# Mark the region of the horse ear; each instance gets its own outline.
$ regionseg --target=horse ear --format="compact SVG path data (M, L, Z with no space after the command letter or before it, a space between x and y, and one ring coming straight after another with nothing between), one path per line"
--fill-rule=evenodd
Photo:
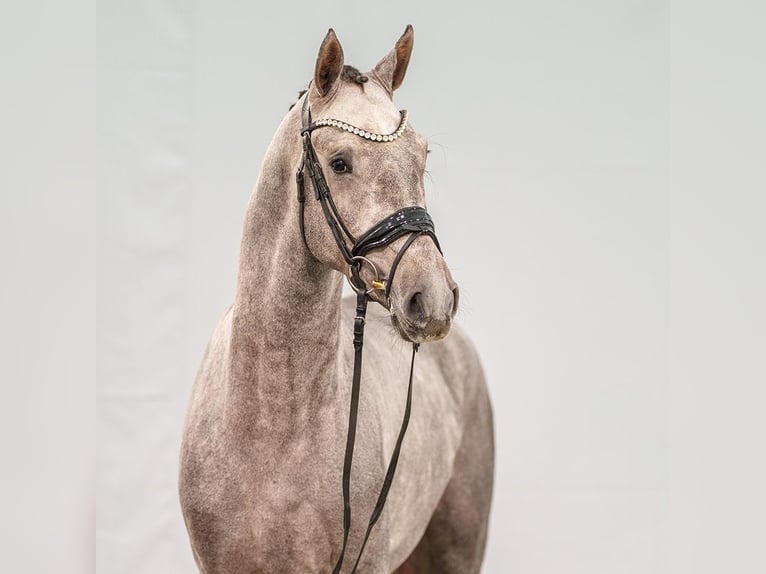
M392 92L398 88L402 84L409 63L414 41L414 31L412 26L408 25L394 47L375 67L373 71L387 88Z
M334 30L330 28L320 47L316 63L314 75L314 85L321 96L327 95L341 73L344 61L344 57L342 48L335 34Z

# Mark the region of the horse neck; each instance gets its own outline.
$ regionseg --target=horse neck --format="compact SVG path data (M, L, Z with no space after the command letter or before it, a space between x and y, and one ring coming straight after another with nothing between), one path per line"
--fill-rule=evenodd
M321 419L320 413L335 402L342 278L312 257L304 245L297 220L298 212L294 175L300 157L299 122L294 109L283 122L267 152L259 178L247 209L241 246L237 289L232 315L227 398L227 410L237 425L262 437L264 433L283 438L316 426Z

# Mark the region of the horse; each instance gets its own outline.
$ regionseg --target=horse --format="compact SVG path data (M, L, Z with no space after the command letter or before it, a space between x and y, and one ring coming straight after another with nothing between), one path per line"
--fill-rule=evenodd
M454 320L459 292L447 266L425 208L424 177L428 143L393 104L393 92L402 84L412 52L414 33L409 25L392 50L366 74L344 63L343 48L331 28L319 48L312 81L281 122L266 153L245 215L234 301L214 330L195 380L186 413L180 458L179 492L182 511L197 567L206 574L301 572L333 572L466 574L480 571L485 548L493 484L494 444L491 404L478 353ZM355 361L351 332L366 321L368 327L360 371L361 387L353 462L346 463L351 422L347 420ZM402 448L386 504L356 566L348 556L358 556L365 542L365 521L377 504L388 458L397 447ZM363 255L351 255L345 241L362 236L379 221L403 233L384 242L369 241ZM403 444L397 436L409 395L413 415ZM409 391L405 384L411 344L419 352ZM344 276L363 297L342 297ZM357 317L360 298L372 303L365 320ZM305 163L312 162L311 183L303 193ZM346 502L354 512L348 529L344 525ZM347 473L351 477L345 498L340 486ZM316 185L324 183L331 206ZM408 220L397 228L396 217Z

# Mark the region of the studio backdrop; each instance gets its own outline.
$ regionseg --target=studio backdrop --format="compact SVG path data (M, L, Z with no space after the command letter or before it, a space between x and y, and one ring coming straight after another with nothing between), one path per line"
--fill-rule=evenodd
M667 344L669 260L668 207L668 9L665 2L318 2L106 1L99 2L99 346L97 520L97 567L100 574L164 574L196 571L177 496L178 454L185 406L209 336L233 299L244 211L265 151L282 117L312 76L317 50L328 28L334 28L344 48L346 62L368 71L391 47L409 23L415 27L415 45L407 76L394 102L409 111L411 125L429 139L427 199L447 261L461 289L460 322L473 339L482 357L494 407L496 439L495 489L484 572L546 574L668 574Z

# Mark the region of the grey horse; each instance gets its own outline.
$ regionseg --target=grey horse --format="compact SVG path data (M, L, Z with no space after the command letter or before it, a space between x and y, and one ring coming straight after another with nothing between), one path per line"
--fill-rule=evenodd
M393 92L402 84L414 44L410 25L390 52L366 75L343 63L343 50L332 29L321 44L310 88L282 121L268 150L245 216L235 301L217 326L202 361L187 410L180 459L180 500L198 570L207 574L297 572L330 572L340 555L343 539L343 499L341 487L353 363L352 332L354 301L342 297L343 277L350 272L310 187L305 204L305 235L299 227L295 174L301 159L301 108L307 97L314 118L336 118L374 133L391 134L401 125L401 114L392 101ZM493 481L494 450L492 412L480 361L467 336L454 323L458 291L442 255L430 237L418 237L401 259L388 296L370 286L373 303L368 313L356 447L351 477L352 521L347 556L357 556L401 423L406 397L411 343L422 343L415 366L412 416L387 504L361 558L359 573L423 572L468 574L480 571L485 546ZM358 235L399 208L423 205L427 140L407 125L395 141L374 142L342 129L321 129L313 133L314 145L339 213L352 232ZM383 276L388 272L405 237L367 256ZM372 265L363 265L360 278L369 286L376 279ZM350 572L354 561L346 558L342 572Z

